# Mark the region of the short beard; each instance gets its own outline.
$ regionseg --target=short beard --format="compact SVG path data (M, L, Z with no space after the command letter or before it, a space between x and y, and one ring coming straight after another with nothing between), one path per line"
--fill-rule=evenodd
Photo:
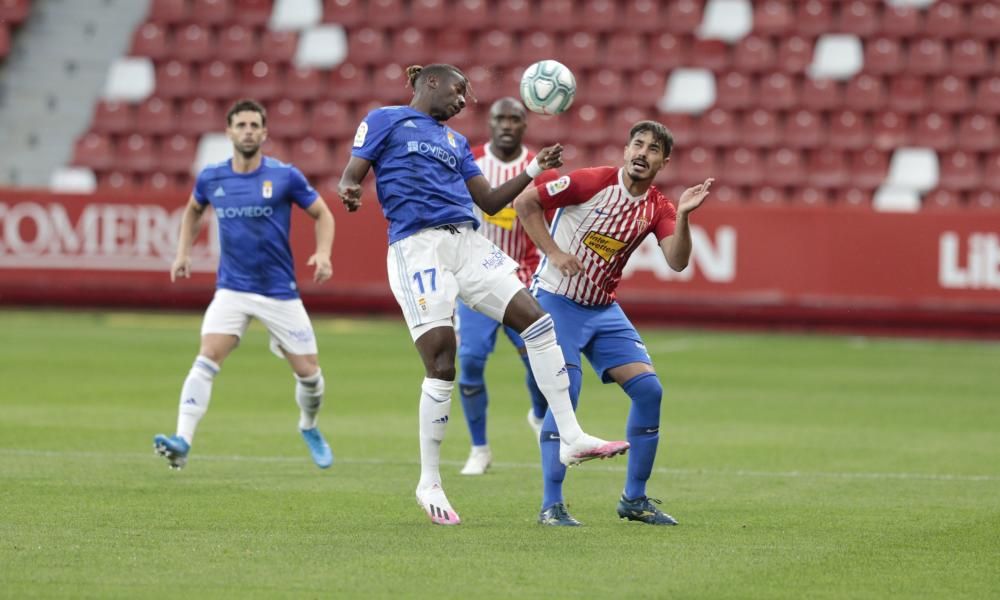
M237 149L244 159L248 160L252 158L253 156L257 154L260 149L260 145L253 147L253 150L249 150Z

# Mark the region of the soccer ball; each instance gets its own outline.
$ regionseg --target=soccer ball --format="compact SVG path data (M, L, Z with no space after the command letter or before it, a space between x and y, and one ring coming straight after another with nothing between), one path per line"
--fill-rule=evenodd
M542 60L531 65L527 68L522 76L520 84L520 93L525 106L531 111L542 114L551 115L562 113L572 105L576 91L576 82L573 73L564 65L554 60Z

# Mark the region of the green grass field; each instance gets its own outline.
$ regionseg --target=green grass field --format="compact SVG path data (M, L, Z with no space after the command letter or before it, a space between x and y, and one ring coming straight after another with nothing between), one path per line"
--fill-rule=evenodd
M174 473L150 450L153 433L174 431L178 390L196 352L200 315L3 311L0 319L0 597L384 598L995 598L1000 592L1000 343L642 330L666 389L662 442L649 490L682 525L669 529L620 522L614 513L626 461L588 463L569 472L566 488L570 510L586 527L554 530L536 525L541 487L536 445L529 434L520 363L504 342L490 364L492 471L479 479L457 475L469 448L458 400L444 447L446 490L465 523L455 529L432 526L412 496L418 476L416 409L421 366L401 320L316 319L328 394L321 422L338 460L327 472L313 467L298 433L292 378L286 364L268 353L265 333L257 323L222 370L187 469ZM583 426L598 436L622 437L627 399L615 386L604 386L588 371L580 411Z

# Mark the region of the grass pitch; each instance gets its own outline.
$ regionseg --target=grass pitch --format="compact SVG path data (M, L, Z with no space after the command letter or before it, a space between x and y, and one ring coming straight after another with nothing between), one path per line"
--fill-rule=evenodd
M571 511L586 527L559 531L535 525L541 487L536 446L527 427L521 364L503 339L487 370L491 399L489 430L496 463L484 478L458 476L469 446L458 399L444 447L445 489L465 522L458 528L432 527L412 496L419 472L415 413L422 368L401 320L316 319L328 395L320 423L337 456L331 470L315 469L297 432L292 378L286 364L268 353L265 332L257 323L223 368L186 470L173 472L150 450L153 433L173 432L179 388L196 352L200 315L0 311L0 564L0 597L229 597L558 598L988 598L1000 591L1000 344L642 330L666 389L660 450L649 490L682 525L663 529L617 521L614 506L623 484L625 460L592 463L571 470L565 487ZM618 387L601 385L586 368L580 419L588 431L609 438L622 436L628 401Z

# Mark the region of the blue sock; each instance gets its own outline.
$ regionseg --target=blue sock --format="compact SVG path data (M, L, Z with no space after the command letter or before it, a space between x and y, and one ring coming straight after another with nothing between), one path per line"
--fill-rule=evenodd
M521 358L526 368L526 385L528 389L530 397L533 415L539 419L543 419L546 414L548 406L547 401L539 389L533 375L528 358L526 354L522 354Z
M475 357L460 357L460 370L459 387L462 405L473 445L482 446L487 444L486 426L487 418L488 396L484 380L485 358Z
M547 412L543 422L541 434L541 449L543 480L543 493L542 510L554 504L563 502L562 485L565 478L566 468L559 460L560 440L555 420L551 412ZM574 411L577 405L582 381L582 373L578 367L571 365L567 365L570 382L570 397Z
M646 495L646 484L651 474L659 439L660 408L663 390L657 375L653 373L643 373L627 381L622 387L631 398L632 402L627 422L627 439L631 445L627 461L627 474L624 494L627 499L635 499Z

